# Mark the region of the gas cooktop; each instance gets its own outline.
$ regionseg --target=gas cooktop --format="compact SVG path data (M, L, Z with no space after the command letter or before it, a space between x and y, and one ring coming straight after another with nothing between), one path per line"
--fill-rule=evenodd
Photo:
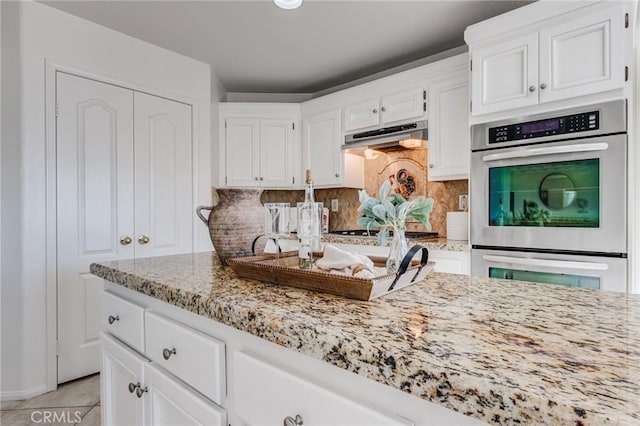
M357 229L355 230L341 230L331 231L329 234L345 236L376 236L380 232L377 230L371 230L369 231L361 229ZM409 238L437 238L439 233L434 232L406 231L405 236ZM394 234L390 231L390 236Z

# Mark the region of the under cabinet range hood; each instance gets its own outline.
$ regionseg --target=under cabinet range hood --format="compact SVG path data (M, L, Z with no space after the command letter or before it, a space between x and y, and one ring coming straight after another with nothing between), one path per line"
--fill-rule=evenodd
M427 137L427 120L393 126L347 135L345 137L345 141L341 149L354 153L361 154L364 149L371 149L386 152L407 149L425 148Z

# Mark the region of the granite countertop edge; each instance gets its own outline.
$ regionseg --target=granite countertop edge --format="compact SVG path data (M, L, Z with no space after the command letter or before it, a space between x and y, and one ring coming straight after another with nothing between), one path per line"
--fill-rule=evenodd
M592 412L586 413L579 406L550 400L541 393L524 390L513 394L513 388L480 374L471 374L467 371L457 371L449 366L432 364L422 368L412 366L411 359L391 342L383 347L375 347L376 342L366 350L338 327L323 323L308 324L260 308L243 306L232 302L233 298L222 300L187 291L165 283L158 279L154 280L107 265L91 264L91 273L119 285L229 326L352 372L461 413L495 424L546 423L567 423L580 424L587 418L596 424L615 423L639 423L640 420L622 413L613 422L607 414ZM235 278L251 286L271 286L267 284ZM446 279L463 276L433 273L429 275ZM292 298L299 297L301 290L291 289ZM289 292L284 291L284 296L288 297Z

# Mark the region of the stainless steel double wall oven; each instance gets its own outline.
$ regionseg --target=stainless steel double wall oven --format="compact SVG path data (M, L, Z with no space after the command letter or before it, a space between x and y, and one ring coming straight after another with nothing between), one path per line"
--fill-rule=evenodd
M627 291L627 122L626 101L620 100L544 114L472 126L471 211L472 274L478 275L618 291Z

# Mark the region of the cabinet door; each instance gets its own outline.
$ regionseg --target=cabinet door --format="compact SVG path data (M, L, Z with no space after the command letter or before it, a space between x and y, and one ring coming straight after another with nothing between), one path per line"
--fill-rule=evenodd
M149 426L161 425L166 426L186 426L195 425L222 426L226 425L226 412L221 408L200 395L151 364L145 364L144 372L146 392L144 396L145 402L145 424Z
M420 117L426 113L426 93L422 87L413 89L383 97L380 110L381 112L382 124L386 124Z
M100 338L102 345L102 361L100 381L101 387L102 425L106 426L137 425L143 425L143 400L136 395L135 390L137 385L143 386L143 366L147 361L118 341L105 333L101 333ZM134 392L130 392L130 386L134 387Z
M345 118L344 131L348 133L356 130L379 125L380 121L380 115L379 98L367 101L361 102L347 106L344 111Z
M470 138L467 109L468 101L468 83L465 75L460 77L433 85L429 89L429 103L430 107L429 124L428 159L429 166L428 177L429 181L460 179L469 179L470 151Z
M257 119L248 119L230 118L225 121L226 131L225 145L226 167L226 182L227 186L236 187L252 187L259 186L260 168L260 144L259 140L260 134L260 121Z
M313 173L314 184L318 186L323 185L340 185L343 180L342 174L343 162L343 154L341 150L342 140L340 129L340 122L341 110L337 110L318 114L304 118L304 143L306 163Z
M236 414L247 424L276 425L287 424L284 418L300 416L304 426L325 425L387 425L385 426L413 424L405 419L384 414L328 390L304 379L299 376L275 367L246 354L234 351L233 363L234 401Z
M192 252L193 203L192 198L193 167L192 162L191 106L178 102L142 93L134 92L135 154L135 258Z
M585 17L569 20L561 25L540 31L540 102L547 102L620 88L624 86L624 35L624 12L622 4Z
M58 362L58 379L60 383L97 372L100 367L98 296L103 280L89 273L89 265L94 262L132 258L134 254L134 244L128 243L123 238L134 238L133 145L133 91L59 72L56 75L56 99L58 110L56 132L57 166L57 284L59 349Z
M270 187L290 187L294 185L293 178L293 127L294 119L266 119L260 121L260 182L261 186Z
M481 49L475 50L472 55L472 114L477 115L534 105L538 103L538 33L516 38L502 44Z

